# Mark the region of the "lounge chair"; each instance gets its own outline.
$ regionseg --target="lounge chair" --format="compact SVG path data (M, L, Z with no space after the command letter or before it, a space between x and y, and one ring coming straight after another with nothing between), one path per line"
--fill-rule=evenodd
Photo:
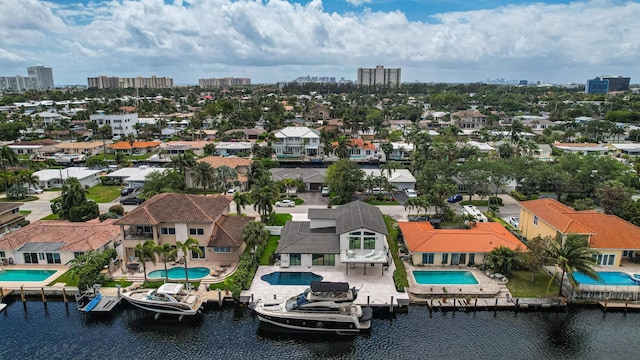
M366 254L365 257L369 258L375 256L376 252L377 251L373 250L372 251Z

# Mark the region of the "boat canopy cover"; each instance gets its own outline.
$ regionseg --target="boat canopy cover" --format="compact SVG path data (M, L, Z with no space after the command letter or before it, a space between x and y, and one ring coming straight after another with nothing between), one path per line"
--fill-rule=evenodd
M183 287L183 284L173 283L168 283L161 285L156 292L160 294L175 295L179 293Z
M310 283L312 292L320 293L321 292L345 292L349 291L349 284L344 282L329 282L313 281Z

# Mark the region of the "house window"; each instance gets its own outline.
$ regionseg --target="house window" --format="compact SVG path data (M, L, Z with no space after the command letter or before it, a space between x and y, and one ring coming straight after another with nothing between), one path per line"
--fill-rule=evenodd
M189 231L190 235L204 235L204 229L202 228L190 228Z
M229 253L231 252L231 248L229 247L214 247L214 252L217 253Z
M19 213L20 209L19 211L19 208L16 208L11 210L11 214L14 214Z
M312 265L323 266L335 266L335 254L312 254Z
M81 256L84 255L84 252L74 252L73 254L75 259L76 259Z
M25 263L30 264L38 264L38 260L37 253L23 253L24 257Z
M350 237L349 240L349 249L361 249L361 243L360 245L361 238L359 237Z
M195 251L192 250L191 253L191 258L194 259L205 259L206 257L206 250L204 246L200 246L197 248L199 248L201 253L199 253Z
M46 253L46 257L48 265L49 264L61 264L60 254L58 253Z
M152 233L152 227L150 226L137 226L137 231L139 234L142 233L149 234L147 233Z
M460 263L460 254L458 253L454 253L452 254L451 255L451 265L456 265Z
M161 228L161 234L164 235L171 234L171 235L175 234L175 228Z
M423 253L422 263L425 264L433 264L434 262L434 253Z
M363 242L364 248L365 249L375 249L376 238L374 237L365 237Z
M297 253L298 254L290 254L290 265L294 266L295 265L301 265L301 254Z
M5 258L6 256L5 252L4 251L0 251L0 258Z
M39 260L44 260L45 258L45 254L43 253L38 253Z
M534 216L533 223L536 227L538 224L538 217L536 216Z
M443 253L442 256L442 264L448 264L448 258L449 254L447 253Z
M593 256L594 260L596 261L597 265L604 266L613 266L615 263L615 254L599 254Z

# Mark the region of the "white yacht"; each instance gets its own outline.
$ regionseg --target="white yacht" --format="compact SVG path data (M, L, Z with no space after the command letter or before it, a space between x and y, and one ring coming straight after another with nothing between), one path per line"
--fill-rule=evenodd
M194 315L198 313L202 305L202 300L195 294L187 291L183 288L183 284L173 283L166 283L155 289L144 289L131 291L122 295L129 303L135 306L148 311L155 312L158 316L161 314L171 314L183 316L186 315Z
M280 304L266 304L260 301L255 305L254 310L261 321L278 326L296 330L345 333L356 332L369 329L371 325L372 311L371 307L363 307L353 303L357 296L357 290L349 287L348 283L314 281L309 288L299 295L293 297Z

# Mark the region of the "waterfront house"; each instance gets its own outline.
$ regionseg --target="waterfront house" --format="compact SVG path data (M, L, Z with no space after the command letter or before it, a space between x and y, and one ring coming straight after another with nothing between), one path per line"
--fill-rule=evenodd
M295 158L307 156L316 156L320 154L322 145L320 139L319 131L305 127L286 127L273 133L277 141L273 141L271 145L277 158Z
M26 216L20 213L20 207L24 203L12 202L5 202L0 204L0 236L7 234L14 230L14 229L19 228L20 224L24 222L25 217Z
M136 141L132 144L127 141L121 141L106 146L108 153L120 153L132 155L138 155L158 151L160 146L161 142L155 141L150 141L144 142L140 141Z
M106 175L109 178L114 179L116 183L123 183L127 186L133 188L139 188L143 186L145 182L148 175L154 172L165 172L170 169L164 168L160 168L150 167L146 165L142 165L137 167L132 167L119 169L110 173Z
M177 241L183 242L192 237L198 241L202 255L193 252L186 255L190 263L194 260L230 262L238 262L246 246L242 240L242 230L247 223L254 220L254 217L229 216L230 200L223 195L203 196L187 194L164 193L156 195L115 222L120 227L124 237L123 248L126 261L131 261L135 257L134 249L136 245L150 239L159 245L167 243L175 246Z
M553 147L565 153L581 154L583 155L592 154L605 155L611 151L606 145L602 145L594 143L559 143L557 142L552 144Z
M520 210L519 229L524 237L528 239L538 236L548 236L564 243L568 235L573 234L582 235L586 237L591 248L600 252L596 259L598 264L602 266L620 266L623 259L635 259L640 253L640 228L614 215L608 215L592 210L577 211L553 199L539 199L520 202Z
M183 154L190 150L197 156L205 155L204 150L205 146L211 143L210 141L202 140L198 140L194 141L171 141L164 143L160 144L161 153L167 155L167 157Z
M496 222L490 222L478 223L468 229L435 229L430 222L398 222L401 231L410 256L414 265L430 266L435 265L457 265L470 266L483 263L485 255L501 245L513 250L527 248L520 241L503 226Z
M416 179L408 169L392 169L390 176L388 171L384 169L361 169L365 172L365 177L370 177L374 178L381 177L385 177L391 186L399 191L403 191L406 189L415 189Z
M253 141L257 140L261 135L265 133L265 129L253 128L246 129L234 129L225 131L224 135L228 135L233 137L237 140L241 139L244 140L253 140Z
M388 263L388 250L386 238L388 234L381 212L378 208L360 201L355 201L336 208L326 209L309 209L308 214L309 221L288 221L284 226L276 252L280 257L280 267L344 266L347 273L358 264L363 264L365 273L367 267L378 264L382 266Z
M270 171L272 175L272 179L275 181L280 181L286 179L302 179L305 184L305 189L309 191L319 191L322 189L325 179L326 168L272 168Z
M94 141L92 142L64 142L56 144L55 147L65 154L74 155L78 155L93 156L102 153L104 143L101 141Z
M8 262L18 264L66 264L77 256L86 252L114 248L122 239L120 227L114 224L115 219L109 219L101 222L97 219L86 222L50 221L40 220L0 238L0 258L6 258Z

